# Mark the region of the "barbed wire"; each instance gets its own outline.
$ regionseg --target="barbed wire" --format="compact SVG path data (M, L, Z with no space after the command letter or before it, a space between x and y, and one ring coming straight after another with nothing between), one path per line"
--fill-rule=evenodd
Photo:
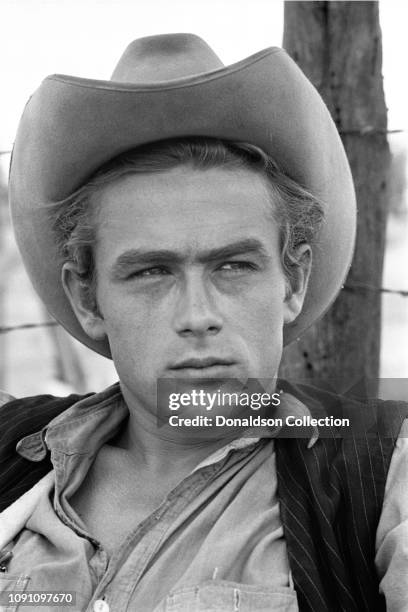
M354 282L352 283L348 283L341 288L343 289L352 291L355 289L360 289L382 293L392 294L397 295L404 297L408 297L408 290L391 289L387 288L379 287L360 282Z
M343 286L341 290L346 290L351 291L356 290L366 290L389 294L398 295L402 297L408 297L408 290L400 290L378 287L364 283L354 282ZM45 327L52 327L61 325L56 321L50 321L46 322L29 323L7 326L0 326L0 334L3 334L18 330L24 330Z
M355 134L363 136L367 135L378 134L390 134L403 133L406 131L402 129L394 129L390 130L383 128L376 128L375 126L371 126L366 126L358 127L354 128L346 129L339 128L338 130L341 135L344 134L348 135L351 134Z
M7 326L0 326L0 334L5 334L17 330L24 330L37 328L44 327L48 327L59 326L59 323L55 321L48 321L50 322L31 323L27 323L15 325Z

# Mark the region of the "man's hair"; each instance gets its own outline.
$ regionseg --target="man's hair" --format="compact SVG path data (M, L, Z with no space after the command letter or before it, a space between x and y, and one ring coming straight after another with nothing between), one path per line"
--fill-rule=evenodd
M96 282L94 259L94 249L97 239L97 224L95 212L96 200L95 195L105 186L126 175L164 172L181 165L188 166L195 170L205 170L214 168L250 170L265 178L271 197L271 214L279 226L281 262L284 273L290 285L295 277L295 269L303 263L296 250L302 244L314 245L323 217L323 207L316 197L281 171L274 160L258 147L250 144L202 137L192 137L174 140L165 140L147 144L121 154L100 167L81 188L65 200L52 207L51 213L59 252L64 261L70 261L75 263L86 294L93 307L97 308L95 296Z

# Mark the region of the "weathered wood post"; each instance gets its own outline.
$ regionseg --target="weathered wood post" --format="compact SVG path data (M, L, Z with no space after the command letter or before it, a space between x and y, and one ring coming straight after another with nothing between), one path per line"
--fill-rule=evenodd
M315 2L285 1L284 47L311 80L324 99L340 132L351 167L356 189L358 208L357 246L352 266L344 289L327 314L295 343L286 348L280 375L292 379L322 380L341 378L349 385L363 377L374 379L379 376L381 293L364 286L381 287L387 211L387 180L390 156L387 140L387 118L382 79L382 49L378 2L363 2L319 1Z

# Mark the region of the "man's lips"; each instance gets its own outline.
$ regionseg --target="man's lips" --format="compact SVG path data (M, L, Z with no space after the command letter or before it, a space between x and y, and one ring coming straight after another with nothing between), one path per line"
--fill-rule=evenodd
M193 357L182 360L170 366L169 370L172 376L186 378L194 377L199 378L208 378L206 379L225 377L225 375L231 376L230 370L236 363L233 359L210 356L206 357Z
M181 361L170 367L170 370L176 371L189 370L195 370L199 371L203 370L207 370L220 367L223 368L233 365L235 362L231 359L227 359L216 357L209 356L201 358L197 357L189 358Z

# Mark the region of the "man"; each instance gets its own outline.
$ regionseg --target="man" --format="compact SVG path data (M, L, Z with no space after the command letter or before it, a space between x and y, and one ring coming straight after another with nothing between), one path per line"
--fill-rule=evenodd
M350 413L359 402L340 403L329 394L307 396L304 390L274 388L283 344L292 341L327 309L340 287L351 260L355 223L354 193L348 165L336 130L320 97L292 61L279 49L266 50L226 68L202 40L190 35L169 35L137 40L128 47L108 83L55 75L45 80L26 107L15 143L10 178L10 197L16 234L31 280L50 311L79 340L115 361L120 383L100 394L79 399L8 402L3 408L5 422L14 422L19 413L17 455L8 460L20 483L40 465L49 473L2 513L0 593L74 592L77 610L362 610L385 609L378 582L392 611L406 607L406 554L400 544L408 517L399 483L406 472L408 451L403 437L393 447L405 414L376 405L376 435L356 444L355 438L327 438L313 431L304 439L273 437L283 429L251 430L234 422L231 426L173 426L159 399L158 380L192 396L199 385L207 394L234 381L272 381L270 389L281 395L279 414L303 417ZM209 407L189 402L186 418L205 417ZM247 415L248 408L235 404L227 414ZM215 414L222 417L225 409L217 400ZM5 602L13 610L19 598Z

